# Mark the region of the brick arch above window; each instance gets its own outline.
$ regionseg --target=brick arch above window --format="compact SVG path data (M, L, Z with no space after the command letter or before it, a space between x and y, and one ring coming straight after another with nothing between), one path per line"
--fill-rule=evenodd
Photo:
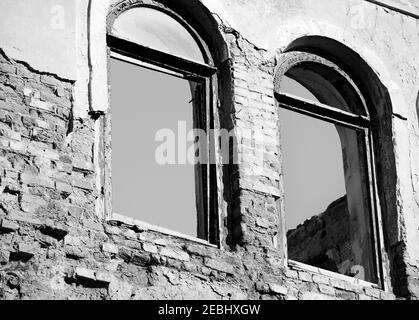
M278 55L274 85L275 97L281 107L336 124L354 124L369 131L371 156L370 161L373 175L370 182L374 191L372 195L377 204L377 216L372 220L375 228L377 223L381 225L381 214L386 222L394 217L393 209L396 204L391 201L394 190L391 181L394 170L393 145L386 137L390 134L391 106L386 89L366 64L354 52L342 45L335 43L328 47L332 49L328 52L323 39L309 36L307 41L300 39L291 44L288 52ZM382 278L385 288L391 286L387 259L387 240L394 234L397 224L392 225L384 223L384 227L376 230L376 238L381 256L377 264L384 264ZM287 77L296 80L316 97L320 103L311 103L286 94L283 89L282 82ZM350 168L348 161L352 152L348 152L348 140L337 126L343 149L344 165L346 171ZM346 179L346 188L355 190L348 179L348 175L345 171ZM387 164L388 175L383 174L383 164ZM346 60L342 64L340 59L346 56ZM337 48L340 48L339 54L335 55ZM390 114L390 118L385 117Z

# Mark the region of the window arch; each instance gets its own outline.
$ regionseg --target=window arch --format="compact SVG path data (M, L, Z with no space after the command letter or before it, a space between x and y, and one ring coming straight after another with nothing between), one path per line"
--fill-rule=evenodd
M286 134L287 126L283 121L296 121L291 125L295 127L301 123L315 123L311 129L316 125L329 125L328 131L311 140L316 147L321 148L330 141L330 135L335 135L341 153L340 164L336 161L326 164L323 174L326 181L329 175L337 175L341 171L341 184L344 195L338 199L329 199L324 203L322 211L312 213L310 217L302 215L300 211L292 213L292 201L304 201L305 194L294 195L287 191L287 180L290 185L300 178L297 176L287 177L287 172L299 172L294 161L287 169L286 156L294 151L285 147L287 142L283 140L283 174L285 178L285 217L301 215L300 225L294 225L287 232L288 257L291 264L305 264L353 277L380 286L385 286L382 260L383 246L382 240L381 209L377 191L373 138L373 126L366 100L358 87L348 74L332 62L318 55L307 52L293 51L282 54L276 70L275 85L275 95L279 108L292 111L297 115L289 116L280 112L281 132L282 137L304 145L304 140L292 138ZM304 183L310 185L313 191L307 194L331 194L334 187L327 186L324 193L318 190L324 181L313 183L308 175ZM312 171L318 170L314 154L309 154L307 150L302 150L307 159L302 165L310 167ZM299 114L310 117L300 122ZM307 131L306 135L316 136L315 131ZM295 86L289 86L293 81ZM299 130L305 129L300 125Z
M219 188L215 144L208 135L202 136L198 132L209 132L217 126L215 112L217 100L217 70L209 47L197 31L180 15L170 8L155 1L146 1L139 3L121 4L111 10L107 31L107 39L109 62L109 80L112 120L108 120L107 125L112 137L112 145L106 155L108 168L105 174L108 198L106 209L108 217L119 217L118 213L159 227L161 231L202 240L212 244L218 244L219 234L218 200ZM193 145L185 145L189 142L199 145L192 164L188 155ZM141 147L124 142L134 138L140 142ZM156 139L154 145L148 145L151 139ZM127 188L124 182L134 180ZM147 140L141 137L148 133ZM137 201L141 202L136 211ZM140 178L148 174L146 179Z

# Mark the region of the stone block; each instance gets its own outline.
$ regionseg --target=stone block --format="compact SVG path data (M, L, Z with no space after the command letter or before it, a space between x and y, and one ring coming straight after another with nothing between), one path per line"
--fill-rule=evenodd
M10 252L5 250L1 250L0 248L0 265L5 264L7 264L9 262L10 256Z
M0 219L0 231L5 232L13 232L18 230L20 225L15 222L5 219Z
M184 261L189 261L190 259L189 255L185 252L178 249L163 248L160 250L160 254L163 256L179 260Z
M271 283L270 282L269 287L272 293L283 295L287 295L288 291L288 288L284 286L273 283Z
M226 262L220 260L216 260L211 258L205 258L205 264L207 267L212 269L230 274L233 274L234 272L234 267L230 264Z
M96 276L94 271L93 270L81 267L76 267L75 271L75 275L79 278L85 279L93 281L96 281Z
M102 245L102 249L105 253L106 252L113 254L118 254L119 251L117 246L111 243L103 243Z

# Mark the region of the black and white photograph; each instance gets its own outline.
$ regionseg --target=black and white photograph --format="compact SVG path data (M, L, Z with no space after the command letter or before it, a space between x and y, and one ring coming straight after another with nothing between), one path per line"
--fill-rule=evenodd
M419 301L419 0L0 0L0 301L13 301L16 309L23 300L72 301L130 301L135 309L142 306L138 319L238 318L271 314L294 299L293 308L304 308L304 301L370 301Z

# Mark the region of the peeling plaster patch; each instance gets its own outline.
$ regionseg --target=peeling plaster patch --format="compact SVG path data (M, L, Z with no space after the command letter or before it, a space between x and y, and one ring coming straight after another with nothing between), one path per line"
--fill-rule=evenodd
M76 46L75 37L75 1L59 0L0 0L0 12L2 16L0 20L0 47L11 57L16 60L26 61L35 68L56 74L63 78L67 78L72 80L76 80L75 65L75 50ZM57 12L56 8L60 8L65 20L62 25L54 23ZM27 37L29 29L31 36ZM20 18L24 15L25 19ZM44 45L47 43L51 45Z

